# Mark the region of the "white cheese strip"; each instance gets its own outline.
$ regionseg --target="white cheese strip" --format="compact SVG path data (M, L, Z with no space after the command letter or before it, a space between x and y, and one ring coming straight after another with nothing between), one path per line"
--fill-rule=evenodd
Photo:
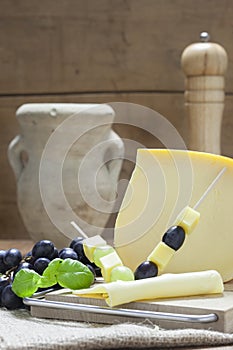
M113 307L118 305L141 300L151 300L159 298L163 298L180 297L210 294L222 293L224 288L220 274L216 271L210 270L207 271L177 274L166 274L156 277L133 281L127 281L129 282L122 281L100 284L89 288L73 291L74 294L85 297L104 298L109 306Z

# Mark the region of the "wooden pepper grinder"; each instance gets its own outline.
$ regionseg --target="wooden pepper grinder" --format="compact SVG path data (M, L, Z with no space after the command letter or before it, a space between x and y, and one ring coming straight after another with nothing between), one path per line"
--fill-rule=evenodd
M224 79L224 75L227 68L227 54L224 48L218 44L209 42L209 34L203 31L200 35L201 42L192 44L185 48L182 54L181 61L182 68L186 76L185 93L185 100L189 122L189 143L188 148L192 150L201 151L218 154L221 154L221 130L222 118L224 107L224 96L225 98L224 87L225 83Z

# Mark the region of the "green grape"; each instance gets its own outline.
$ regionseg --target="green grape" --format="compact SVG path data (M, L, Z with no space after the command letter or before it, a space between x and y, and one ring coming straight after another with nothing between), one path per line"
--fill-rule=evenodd
M101 266L100 258L101 258L109 254L114 252L114 248L109 245L106 245L97 247L96 248L93 255L94 262L98 267L102 267Z
M133 281L134 279L134 274L131 270L131 269L125 266L118 266L112 269L110 277L111 282L118 281L118 280L125 281Z

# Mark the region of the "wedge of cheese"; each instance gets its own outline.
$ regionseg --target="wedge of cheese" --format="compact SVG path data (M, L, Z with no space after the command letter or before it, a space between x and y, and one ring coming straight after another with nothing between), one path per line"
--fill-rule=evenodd
M161 240L163 235L169 227L173 225L185 207L194 207L208 187L223 168L227 168L198 208L200 218L192 233L186 237L184 244L174 255L163 272L179 273L209 270L213 269L219 271L224 281L232 280L233 276L233 159L217 155L200 152L190 151L160 149L139 149L137 154L136 165L124 197L116 222L114 236L115 248L124 264L134 270L141 262L145 261L152 251Z
M89 297L91 298L96 297L105 299L107 303L111 307L135 301L144 300L151 300L161 298L179 297L200 295L222 293L223 291L223 283L220 274L215 271L202 271L202 272L175 274L166 274L156 277L133 281L120 281L101 284L85 289L81 289L72 292L75 294L82 297Z

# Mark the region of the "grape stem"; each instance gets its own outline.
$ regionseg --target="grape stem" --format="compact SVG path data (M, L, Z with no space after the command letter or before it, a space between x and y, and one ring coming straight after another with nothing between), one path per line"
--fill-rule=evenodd
M8 278L10 279L11 277L11 273L16 270L18 266L15 266L6 271L4 275Z

